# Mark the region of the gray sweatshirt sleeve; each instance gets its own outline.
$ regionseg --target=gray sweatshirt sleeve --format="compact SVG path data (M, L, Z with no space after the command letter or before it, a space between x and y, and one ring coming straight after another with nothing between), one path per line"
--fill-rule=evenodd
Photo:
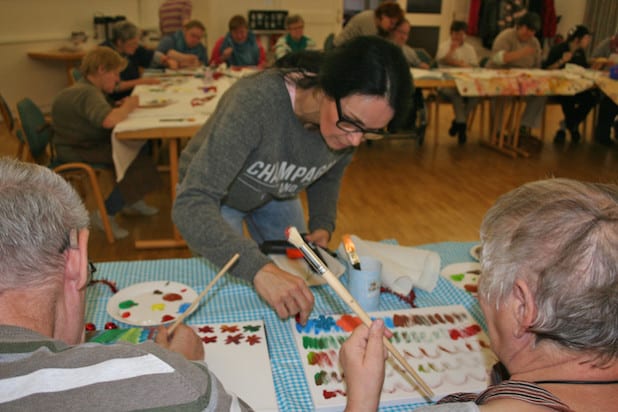
M201 143L187 169L175 201L172 212L173 221L192 250L205 257L221 268L235 253L240 253L240 258L230 271L233 276L252 281L257 271L272 260L260 252L257 244L253 240L245 238L228 225L220 213L221 202L226 196L231 182L235 179L252 150L259 145L264 120L269 117L255 112L261 109L250 96L242 96L242 88L237 88L240 92L223 95L216 111L193 139L198 139Z

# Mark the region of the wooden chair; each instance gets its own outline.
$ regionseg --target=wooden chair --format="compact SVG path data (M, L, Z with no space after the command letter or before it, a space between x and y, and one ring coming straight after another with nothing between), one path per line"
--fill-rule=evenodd
M51 126L46 122L43 114L39 108L30 98L25 98L17 103L17 109L20 119L22 130L26 140L31 158L39 164L45 164L55 172L61 175L71 183L75 183L74 176L85 177L89 184L95 200L97 208L101 216L107 240L111 245L115 240L105 207L101 189L98 181L98 177L93 166L80 162L62 163L54 160L53 149L50 144L53 133ZM46 156L49 152L49 158Z
M22 132L17 124L9 106L3 96L0 93L0 111L4 122L10 135L12 135L18 141L18 145L16 155L16 159L22 160L24 154L25 140Z

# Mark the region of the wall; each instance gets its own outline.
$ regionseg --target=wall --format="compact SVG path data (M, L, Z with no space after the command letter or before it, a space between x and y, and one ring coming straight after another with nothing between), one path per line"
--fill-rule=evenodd
M143 28L156 28L158 24L157 8L162 0L91 0L87 1L69 0L42 1L38 0L3 0L0 19L0 91L12 107L23 97L29 96L46 111L55 96L67 83L66 74L62 62L48 62L33 60L26 55L27 51L35 51L55 49L67 44L71 31L83 31L93 35L92 20L95 14L123 15ZM291 13L300 13L306 20L306 33L320 45L330 32L337 31L341 24L343 1L329 0L195 0L193 16L206 23L208 36L206 41L210 51L216 39L226 32L229 17L237 13L246 14L251 9L289 9ZM453 18L467 19L469 0L442 0L442 13L438 15L419 14L407 16L413 25L434 25L440 27L440 42L448 37L448 26ZM564 33L583 18L586 1L574 0L555 0L557 14L564 16L557 32ZM405 9L406 0L398 0L399 4ZM96 44L91 38L90 45Z

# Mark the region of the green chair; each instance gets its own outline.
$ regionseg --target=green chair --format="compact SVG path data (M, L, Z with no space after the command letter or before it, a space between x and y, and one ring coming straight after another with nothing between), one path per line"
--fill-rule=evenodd
M78 81L83 77L81 72L77 67L73 67L71 70L70 75L71 75L72 83L73 84Z
M3 96L0 93L0 112L2 116L4 124L5 124L10 135L14 136L18 141L18 146L16 156L17 159L22 160L23 154L24 154L25 140L22 132L18 126L13 115L9 106Z
M30 98L25 98L17 103L17 109L24 136L28 146L31 157L39 164L45 164L55 172L61 175L68 181L73 183L76 176L81 178L86 177L90 185L96 204L101 216L107 240L111 245L115 240L105 207L103 198L96 171L91 165L80 162L75 162L65 163L59 162L54 159L53 150L51 143L53 132L51 125L47 123L43 114L37 105ZM50 163L43 160L49 149L50 156Z

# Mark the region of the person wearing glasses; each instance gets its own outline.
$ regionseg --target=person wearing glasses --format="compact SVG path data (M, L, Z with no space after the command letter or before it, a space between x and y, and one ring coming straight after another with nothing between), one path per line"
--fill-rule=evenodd
M304 280L277 267L258 247L264 240L285 240L285 229L292 225L307 234L305 239L325 248L335 227L336 209L341 179L356 147L365 139L376 139L406 116L406 105L413 84L407 63L398 46L376 36L361 36L325 54L315 74L302 69L271 69L239 80L223 95L215 112L191 140L181 155L179 169L180 182L172 212L173 221L192 250L218 265L223 265L232 251L240 253L241 258L229 273L252 283L258 293L282 319L299 314L303 324L313 308L314 298ZM299 196L303 190L307 195L309 222L307 227ZM242 236L244 223L252 239Z
M189 326L182 325L169 337L166 327L160 326L155 341L148 341L138 345L84 343L85 327L86 290L93 272L88 260L89 215L79 196L69 183L46 167L0 157L0 373L0 410L31 411L41 410L50 411L83 410L94 411L165 410L251 410L243 401L227 393L219 381L206 367L202 341Z

